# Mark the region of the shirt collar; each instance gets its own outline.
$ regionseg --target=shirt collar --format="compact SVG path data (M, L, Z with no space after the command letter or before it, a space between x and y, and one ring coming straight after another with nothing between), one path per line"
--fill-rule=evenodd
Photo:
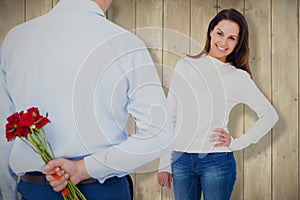
M232 64L228 62L225 63L216 58L213 57L209 55L208 54L207 52L206 54L202 55L207 57L214 61L214 63L216 63L220 66L232 66Z
M89 12L94 13L101 16L106 18L106 17L104 13L98 5L97 3L91 0L60 0L58 4L56 5L62 8L75 9L77 9Z

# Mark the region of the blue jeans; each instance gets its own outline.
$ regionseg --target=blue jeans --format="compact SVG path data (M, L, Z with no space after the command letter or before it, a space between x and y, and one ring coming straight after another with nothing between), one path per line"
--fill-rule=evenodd
M87 200L131 200L130 181L129 183L130 176L125 176L125 177L106 180L103 184L98 183L88 184L83 185L79 184L77 186L80 190L85 196ZM45 183L40 185L36 184L28 183L21 180L18 185L18 190L22 196L22 200L63 200L61 193L54 192L51 186Z
M173 180L174 192L175 200L200 200L202 191L205 200L229 200L233 189L236 178L236 163L232 152L210 153L206 154L190 153L178 152L174 152L172 166Z

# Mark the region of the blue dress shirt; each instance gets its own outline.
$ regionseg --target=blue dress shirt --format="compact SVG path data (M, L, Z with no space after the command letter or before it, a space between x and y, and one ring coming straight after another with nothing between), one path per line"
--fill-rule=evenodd
M54 151L56 157L74 158L83 157L88 174L102 182L106 179L113 176L124 176L141 166L165 153L173 137L171 121L167 110L166 101L155 67L144 43L133 34L107 20L103 12L95 2L84 0L61 0L49 13L18 26L9 32L2 45L1 64L1 90L5 92L0 97L0 109L6 116L13 112L27 109L32 106L37 106L42 114L48 112L51 123L45 127L45 131ZM20 174L30 171L40 171L44 164L38 154L34 153L25 143L16 138L10 154L10 165L15 173ZM131 114L138 127L138 133L129 138L125 128L129 113ZM1 124L4 126L5 122L1 117Z
M0 199L7 200L5 199L12 200L18 200L17 195L16 186L17 176L13 173L8 164L9 154L12 147L12 143L8 143L6 140L5 135L4 125L2 126L1 124L0 129L0 181ZM0 115L0 121L1 123L5 121L7 116L11 113L5 112L1 110ZM3 101L2 102L2 98L0 98L0 107L5 106L8 108L9 105L7 100ZM4 97L6 91L0 89L0 97ZM1 54L1 47L0 49L0 56ZM0 64L1 62L1 56L0 58ZM5 110L9 110L11 109L7 109Z

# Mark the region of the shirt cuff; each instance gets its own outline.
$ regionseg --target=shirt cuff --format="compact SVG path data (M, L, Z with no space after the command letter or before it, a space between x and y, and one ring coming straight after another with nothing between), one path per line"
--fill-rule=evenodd
M172 152L168 152L168 153L164 155L160 158L160 162L158 172L168 172L172 174L171 164L172 162Z
M98 179L99 182L102 183L107 179L115 176L120 177L126 176L129 173L125 172L117 171L116 170L115 168L114 170L104 164L100 159L93 155L91 155L84 158L84 164L88 174L93 178ZM100 169L102 170L99 170Z

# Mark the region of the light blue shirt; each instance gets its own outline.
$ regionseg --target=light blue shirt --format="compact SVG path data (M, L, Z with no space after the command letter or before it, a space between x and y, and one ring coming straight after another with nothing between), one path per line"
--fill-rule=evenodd
M167 110L166 101L155 67L144 43L133 34L107 20L103 12L95 2L86 0L61 0L49 13L16 27L10 31L3 42L1 60L1 72L2 90L6 94L0 96L1 105L1 113L9 114L15 111L25 110L32 106L37 106L42 114L48 112L51 123L45 127L45 131L57 157L73 158L84 157L84 162L89 175L102 181L113 176L123 176L152 160L166 153L173 137L172 124ZM10 156L10 165L15 173L20 174L30 171L40 171L44 164L39 156L35 153L21 140L17 139L14 143ZM138 127L138 134L129 137L125 130L128 114L131 114ZM3 118L0 124L5 125Z
M5 135L4 125L0 125L0 136L1 134L0 141L0 199L5 200L17 200L17 188L16 190L17 182L17 176L13 173L8 164L9 155L12 145L12 143L8 143L6 140ZM5 112L1 110L0 115L0 121L1 123L6 120L6 115L7 117L10 113L9 112ZM0 102L0 106L7 106L7 108L8 108L9 105L7 100L3 101L2 102L2 98L1 98ZM0 92L0 97L5 97L5 91L1 89ZM1 54L1 48L0 50L0 56ZM1 65L1 61L0 59L0 63ZM8 111L9 109L5 109Z

